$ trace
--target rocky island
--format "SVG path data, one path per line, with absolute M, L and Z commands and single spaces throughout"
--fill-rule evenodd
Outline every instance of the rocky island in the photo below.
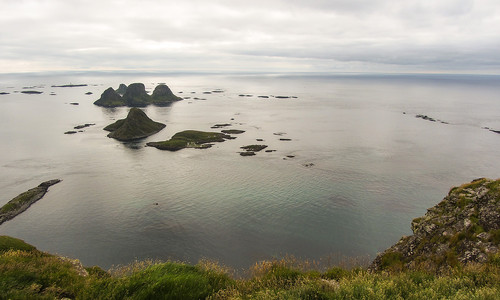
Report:
M 154 147 L 161 150 L 176 151 L 186 148 L 205 149 L 211 147 L 213 142 L 222 142 L 227 139 L 231 139 L 231 136 L 223 133 L 217 132 L 207 132 L 192 130 L 187 130 L 180 132 L 176 133 L 170 140 L 159 142 L 151 142 L 147 143 L 147 147 L 148 146 Z
M 122 83 L 117 91 L 110 87 L 102 93 L 100 98 L 93 103 L 96 105 L 106 107 L 118 107 L 122 106 L 135 107 L 145 107 L 151 104 L 159 106 L 167 106 L 176 101 L 182 100 L 182 98 L 175 96 L 167 85 L 160 85 L 156 86 L 151 97 L 146 91 L 143 83 L 132 83 L 127 87 Z M 123 92 L 123 96 L 119 95 Z
M 114 138 L 121 141 L 127 141 L 139 139 L 147 137 L 156 133 L 163 129 L 166 125 L 162 123 L 156 122 L 150 119 L 141 109 L 137 108 L 131 108 L 126 118 L 116 121 L 116 122 L 105 127 L 104 130 L 109 131 L 108 137 Z
M 369 268 L 374 271 L 387 270 L 417 270 L 421 269 L 430 270 L 440 273 L 448 271 L 454 267 L 472 264 L 479 264 L 487 262 L 490 257 L 499 252 L 500 236 L 500 180 L 493 180 L 482 178 L 452 189 L 447 196 L 437 205 L 429 209 L 424 216 L 414 219 L 410 225 L 414 235 L 403 237 L 394 245 L 377 256 Z
M 49 187 L 60 182 L 60 179 L 55 179 L 53 180 L 45 181 L 38 186 L 27 191 L 19 195 L 11 200 L 0 209 L 0 224 L 12 219 L 26 210 L 34 203 L 42 198 L 47 192 Z

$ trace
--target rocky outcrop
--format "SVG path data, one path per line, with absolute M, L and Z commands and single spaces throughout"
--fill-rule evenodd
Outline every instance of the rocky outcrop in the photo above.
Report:
M 121 96 L 112 88 L 111 87 L 107 89 L 102 93 L 100 98 L 96 101 L 93 103 L 96 105 L 104 107 L 116 107 L 125 106 L 125 103 Z
M 127 141 L 134 140 L 147 137 L 156 133 L 163 129 L 167 125 L 151 120 L 140 108 L 131 108 L 126 118 L 118 121 L 105 127 L 104 130 L 111 131 L 107 136 L 122 141 Z
M 96 105 L 106 107 L 118 107 L 122 106 L 135 107 L 145 107 L 151 104 L 159 106 L 166 106 L 171 104 L 172 102 L 182 100 L 182 98 L 175 96 L 167 85 L 162 84 L 157 86 L 153 92 L 152 96 L 148 95 L 145 89 L 145 85 L 142 83 L 131 83 L 128 87 L 122 83 L 116 91 L 110 87 L 100 96 L 102 97 L 93 103 Z
M 156 87 L 153 92 L 152 97 L 152 102 L 154 105 L 161 106 L 167 106 L 171 104 L 172 102 L 182 100 L 182 98 L 180 97 L 175 96 L 171 90 L 167 85 L 162 84 L 157 86 Z
M 15 217 L 26 210 L 34 203 L 42 198 L 47 192 L 49 187 L 60 182 L 60 179 L 55 179 L 53 180 L 45 181 L 38 186 L 27 191 L 19 195 L 11 200 L 0 209 L 0 224 L 1 224 Z
M 123 95 L 126 93 L 127 87 L 126 85 L 122 83 L 122 84 L 119 85 L 118 89 L 116 89 L 116 91 L 118 94 Z
M 210 148 L 214 142 L 222 142 L 228 139 L 231 139 L 231 136 L 223 133 L 217 132 L 208 132 L 193 130 L 186 130 L 177 133 L 169 140 L 157 142 L 151 142 L 147 143 L 147 146 L 154 147 L 161 150 L 176 151 L 186 148 L 205 149 Z
M 151 98 L 147 93 L 145 90 L 145 85 L 142 83 L 133 83 L 128 86 L 124 95 L 123 94 L 123 99 L 126 105 L 126 106 L 133 107 L 145 107 L 149 104 L 151 104 Z
M 452 189 L 446 197 L 437 205 L 429 209 L 425 215 L 413 220 L 411 226 L 414 235 L 404 237 L 397 243 L 377 256 L 370 266 L 371 270 L 377 271 L 387 269 L 417 269 L 421 268 L 440 272 L 447 270 L 458 265 L 465 265 L 473 263 L 485 263 L 491 255 L 497 253 L 500 247 L 500 180 L 493 180 L 482 178 Z

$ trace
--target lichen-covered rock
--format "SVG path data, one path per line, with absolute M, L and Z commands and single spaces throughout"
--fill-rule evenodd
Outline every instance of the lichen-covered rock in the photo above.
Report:
M 377 271 L 387 269 L 415 269 L 422 268 L 443 271 L 460 264 L 483 263 L 487 261 L 489 256 L 499 251 L 500 235 L 500 180 L 493 180 L 481 178 L 459 187 L 452 188 L 447 196 L 437 205 L 429 209 L 424 216 L 414 219 L 411 224 L 413 235 L 403 238 L 397 243 L 377 256 L 370 266 L 370 270 Z

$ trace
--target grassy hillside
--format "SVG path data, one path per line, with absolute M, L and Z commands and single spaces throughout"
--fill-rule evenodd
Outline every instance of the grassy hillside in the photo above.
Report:
M 490 257 L 487 263 L 479 265 L 458 266 L 446 273 L 438 276 L 424 270 L 371 273 L 362 268 L 347 269 L 334 267 L 322 272 L 309 269 L 292 259 L 261 262 L 249 269 L 250 278 L 237 280 L 232 278 L 229 271 L 213 262 L 203 261 L 195 265 L 173 262 L 136 262 L 130 265 L 105 271 L 97 267 L 83 268 L 77 260 L 66 259 L 42 252 L 18 239 L 5 236 L 0 236 L 0 299 L 207 299 L 417 299 L 498 299 L 500 294 L 500 258 L 498 254 Z

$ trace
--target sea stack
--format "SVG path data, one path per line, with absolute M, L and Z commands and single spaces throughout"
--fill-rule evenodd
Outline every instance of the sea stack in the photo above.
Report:
M 127 141 L 139 139 L 147 137 L 156 133 L 163 129 L 167 125 L 151 120 L 140 108 L 131 108 L 126 118 L 119 120 L 112 124 L 111 124 L 104 128 L 104 130 L 111 131 L 107 136 L 122 141 Z
M 94 104 L 99 106 L 111 108 L 109 107 L 116 107 L 125 106 L 125 103 L 123 99 L 114 89 L 110 87 L 103 92 L 98 100 L 94 102 Z
M 145 85 L 142 83 L 133 83 L 128 86 L 126 91 L 124 95 L 123 94 L 123 99 L 125 102 L 126 106 L 133 107 L 145 107 L 149 104 L 151 103 L 151 96 L 149 96 L 145 90 Z
M 154 89 L 152 96 L 152 101 L 154 105 L 161 106 L 167 106 L 171 104 L 172 102 L 182 100 L 182 98 L 180 97 L 175 96 L 171 90 L 167 85 L 161 84 Z

